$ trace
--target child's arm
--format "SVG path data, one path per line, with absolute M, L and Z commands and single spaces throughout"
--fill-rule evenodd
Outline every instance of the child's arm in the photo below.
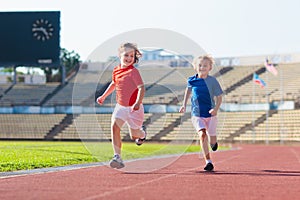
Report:
M 215 108 L 212 109 L 208 112 L 213 116 L 217 115 L 217 113 L 221 105 L 222 101 L 222 95 L 218 95 L 220 96 L 216 96 L 216 103 Z
M 115 87 L 115 83 L 113 82 L 112 81 L 105 91 L 101 96 L 97 98 L 96 102 L 101 105 L 102 105 L 106 98 L 108 96 L 114 91 Z
M 184 97 L 183 104 L 180 109 L 179 112 L 184 113 L 186 110 L 187 101 L 189 98 L 191 93 L 191 89 L 190 89 L 187 87 L 185 91 Z
M 136 101 L 134 105 L 133 106 L 133 110 L 138 110 L 140 108 L 140 104 L 142 103 L 145 93 L 145 89 L 144 85 L 140 85 L 139 87 L 138 85 L 138 93 Z

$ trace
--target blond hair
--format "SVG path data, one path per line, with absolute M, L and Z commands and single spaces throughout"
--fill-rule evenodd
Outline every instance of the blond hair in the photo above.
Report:
M 125 43 L 121 44 L 118 50 L 119 51 L 119 55 L 123 52 L 124 52 L 126 48 L 129 48 L 134 50 L 135 52 L 135 56 L 134 63 L 138 63 L 139 62 L 139 58 L 143 56 L 142 55 L 140 51 L 138 49 L 136 44 L 134 43 Z
M 205 59 L 209 61 L 212 68 L 212 66 L 213 66 L 215 62 L 213 58 L 210 54 L 205 54 L 207 55 L 202 55 L 195 58 L 194 59 L 192 63 L 194 69 L 196 70 L 197 64 L 198 63 L 203 61 L 201 60 L 205 60 Z

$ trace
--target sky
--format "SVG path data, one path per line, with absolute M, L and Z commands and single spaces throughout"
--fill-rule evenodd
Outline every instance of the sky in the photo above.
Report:
M 70 51 L 75 50 L 80 56 L 82 61 L 85 61 L 94 50 L 102 44 L 114 37 L 129 31 L 137 30 L 145 28 L 151 28 L 168 30 L 176 32 L 189 38 L 215 57 L 264 55 L 268 54 L 293 53 L 300 53 L 300 26 L 299 24 L 300 14 L 299 10 L 300 6 L 300 0 L 153 0 L 149 1 L 141 0 L 86 0 L 82 1 L 72 0 L 0 0 L 0 11 L 61 11 L 61 19 L 60 46 Z

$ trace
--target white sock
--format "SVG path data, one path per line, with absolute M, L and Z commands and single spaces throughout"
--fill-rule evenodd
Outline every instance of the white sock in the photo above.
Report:
M 142 137 L 140 137 L 140 139 L 144 139 L 146 136 L 146 135 L 145 131 L 141 129 L 141 130 L 144 134 L 144 136 Z
M 211 163 L 213 162 L 210 160 L 206 160 L 206 164 Z

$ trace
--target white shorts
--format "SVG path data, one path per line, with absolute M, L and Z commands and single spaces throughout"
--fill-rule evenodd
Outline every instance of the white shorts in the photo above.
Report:
M 201 131 L 200 130 L 205 128 L 209 136 L 215 136 L 217 135 L 216 131 L 217 125 L 217 117 L 215 116 L 210 117 L 206 118 L 202 117 L 192 116 L 192 123 L 197 132 Z
M 141 104 L 139 110 L 136 110 L 134 111 L 131 106 L 126 107 L 119 104 L 116 104 L 112 116 L 112 120 L 113 122 L 116 118 L 119 119 L 120 119 L 128 124 L 129 128 L 134 129 L 139 129 L 142 127 L 144 119 L 144 109 L 143 104 Z M 121 127 L 123 125 L 122 123 Z

